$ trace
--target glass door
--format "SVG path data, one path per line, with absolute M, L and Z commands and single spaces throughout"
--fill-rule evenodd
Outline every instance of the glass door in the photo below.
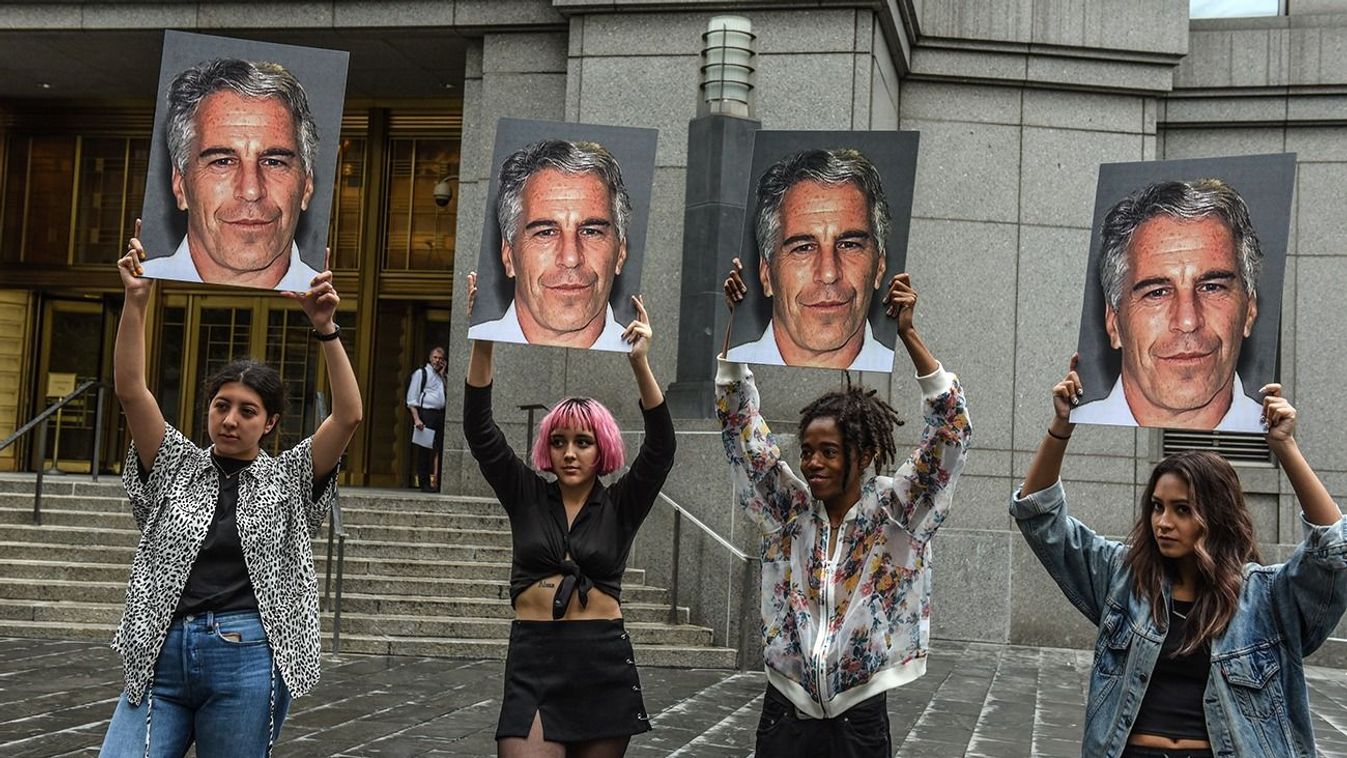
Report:
M 48 299 L 43 303 L 41 347 L 35 407 L 40 412 L 87 381 L 101 378 L 105 340 L 103 303 L 95 301 Z M 69 473 L 88 473 L 93 452 L 96 393 L 90 390 L 65 406 L 53 417 L 48 429 L 46 447 L 42 452 L 43 465 L 50 470 Z

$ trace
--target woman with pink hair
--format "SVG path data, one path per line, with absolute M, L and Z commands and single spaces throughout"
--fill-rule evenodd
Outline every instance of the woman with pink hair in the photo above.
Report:
M 473 341 L 463 403 L 463 432 L 482 473 L 510 518 L 513 546 L 510 594 L 515 613 L 507 658 L 503 702 L 497 730 L 498 755 L 507 758 L 616 758 L 624 754 L 631 735 L 650 730 L 630 640 L 623 626 L 620 592 L 627 556 L 637 530 L 651 508 L 673 464 L 676 437 L 664 397 L 647 361 L 653 333 L 640 296 L 632 298 L 638 316 L 623 333 L 640 397 L 645 432 L 640 450 L 627 472 L 607 487 L 598 479 L 623 467 L 624 453 L 620 430 L 608 409 L 592 398 L 573 397 L 562 400 L 543 418 L 531 453 L 532 469 L 512 451 L 492 417 L 493 342 Z M 476 276 L 469 274 L 468 311 L 476 295 Z

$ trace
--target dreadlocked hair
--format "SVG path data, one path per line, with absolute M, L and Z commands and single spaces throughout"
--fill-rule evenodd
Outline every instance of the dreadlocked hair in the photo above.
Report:
M 876 390 L 852 384 L 849 373 L 844 373 L 846 384 L 843 389 L 823 395 L 802 409 L 797 433 L 800 439 L 804 438 L 806 428 L 815 420 L 821 418 L 832 418 L 838 427 L 843 441 L 843 465 L 845 471 L 850 471 L 853 452 L 874 451 L 873 463 L 877 473 L 896 460 L 897 452 L 893 430 L 904 423 L 892 406 L 877 396 Z

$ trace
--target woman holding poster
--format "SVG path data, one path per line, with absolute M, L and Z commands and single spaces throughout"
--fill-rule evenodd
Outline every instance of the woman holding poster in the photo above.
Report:
M 496 735 L 499 755 L 505 758 L 584 756 L 588 758 L 616 758 L 624 754 L 631 735 L 650 730 L 629 635 L 623 625 L 620 597 L 622 578 L 631 544 L 672 468 L 676 442 L 669 410 L 647 360 L 653 334 L 640 296 L 631 297 L 637 316 L 623 332 L 644 418 L 644 439 L 627 473 L 606 487 L 598 478 L 621 468 L 625 460 L 621 433 L 608 409 L 592 398 L 574 397 L 561 400 L 541 421 L 530 456 L 532 467 L 513 452 L 492 416 L 493 341 L 473 340 L 463 403 L 465 437 L 483 475 L 509 517 L 513 538 L 510 596 L 515 612 L 509 643 L 503 702 Z M 477 295 L 475 273 L 469 275 L 468 313 Z M 551 472 L 556 479 L 546 480 L 538 472 Z
M 319 679 L 320 643 L 316 578 L 310 543 L 335 498 L 337 464 L 362 417 L 360 393 L 333 317 L 340 301 L 327 270 L 312 279 L 307 292 L 286 292 L 309 316 L 329 370 L 333 411 L 310 437 L 273 459 L 260 448 L 264 438 L 276 428 L 285 405 L 285 387 L 276 369 L 250 360 L 232 362 L 205 382 L 210 447 L 203 450 L 166 422 L 145 381 L 145 320 L 152 282 L 142 277 L 145 255 L 138 221 L 126 255 L 117 262 L 126 295 L 114 352 L 115 385 L 131 437 L 122 477 L 142 537 L 133 560 L 123 616 L 113 644 L 123 661 L 125 685 L 99 755 L 113 758 L 137 755 L 180 758 L 195 741 L 198 757 L 247 758 L 270 755 L 292 699 L 308 692 Z
M 1347 607 L 1347 520 L 1304 458 L 1294 437 L 1297 413 L 1274 383 L 1261 387 L 1268 442 L 1301 503 L 1305 540 L 1284 564 L 1262 566 L 1238 474 L 1224 458 L 1209 452 L 1190 451 L 1168 456 L 1155 467 L 1144 490 L 1139 517 L 1126 544 L 1102 538 L 1069 514 L 1059 473 L 1074 426 L 1069 415 L 1085 391 L 1073 357 L 1068 375 L 1051 391 L 1055 413 L 1010 510 L 1034 552 L 1074 606 L 1100 628 L 1086 709 L 1083 754 L 1105 758 L 1120 756 L 1315 755 L 1303 659 L 1325 641 Z

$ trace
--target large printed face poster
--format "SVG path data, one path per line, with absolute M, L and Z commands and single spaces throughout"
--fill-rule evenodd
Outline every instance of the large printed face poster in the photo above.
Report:
M 483 242 L 478 265 L 478 291 L 467 336 L 471 339 L 626 352 L 630 348 L 621 335 L 636 313 L 630 297 L 639 293 L 654 170 L 657 130 L 502 118 L 498 123 Z
M 146 277 L 302 292 L 326 265 L 325 252 L 349 53 L 170 31 L 165 34 L 141 235 L 147 258 L 143 266 Z
M 1070 419 L 1078 423 L 1247 432 L 1262 432 L 1260 387 L 1277 379 L 1281 299 L 1295 166 L 1294 153 L 1156 162 L 1101 165 L 1079 343 L 1080 373 L 1085 393 Z
M 882 300 L 889 278 L 904 271 L 919 137 L 917 132 L 849 132 L 759 131 L 756 135 L 741 259 L 747 294 L 735 312 L 727 359 L 737 362 L 891 372 L 897 325 L 885 316 Z

